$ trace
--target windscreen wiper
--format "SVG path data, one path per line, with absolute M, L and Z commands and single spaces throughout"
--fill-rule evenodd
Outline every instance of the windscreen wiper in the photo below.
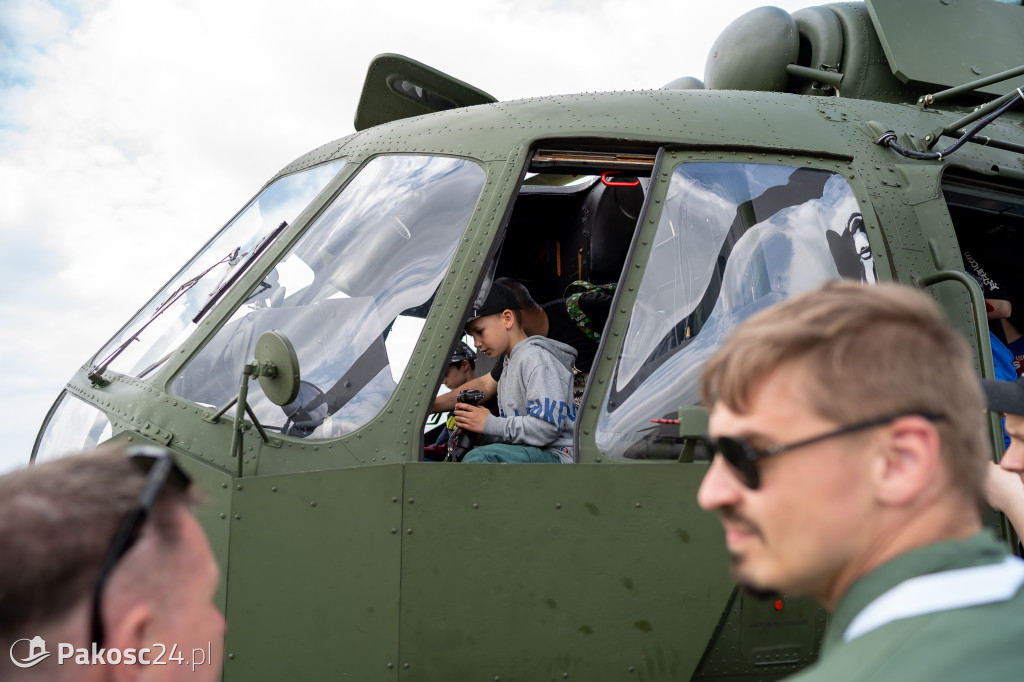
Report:
M 207 301 L 192 320 L 193 323 L 198 323 L 232 285 L 248 270 L 247 266 L 236 269 L 229 277 L 210 294 Z M 253 248 L 249 254 L 243 254 L 246 259 L 245 264 L 247 265 L 253 262 L 276 238 L 288 225 L 287 221 L 282 221 L 272 232 L 262 238 Z
M 115 349 L 88 373 L 89 380 L 101 385 L 106 383 L 101 376 L 111 363 L 115 359 L 132 343 L 138 340 L 143 331 L 176 301 L 218 266 L 224 264 L 235 265 L 240 257 L 244 257 L 246 264 L 253 262 L 255 257 L 262 253 L 287 226 L 287 221 L 283 221 L 275 229 L 260 240 L 249 253 L 240 255 L 240 247 L 236 247 L 224 257 L 196 276 L 183 283 L 162 302 L 147 321 L 138 330 Z M 192 321 L 196 323 L 209 311 L 216 302 L 247 269 L 243 267 L 237 269 L 209 295 L 208 299 Z M 151 371 L 152 366 L 145 371 Z
M 135 333 L 116 348 L 101 362 L 92 368 L 88 374 L 89 379 L 95 383 L 104 384 L 106 383 L 101 376 L 111 362 L 119 356 L 132 342 L 137 341 L 144 330 L 170 307 L 177 300 L 206 276 L 211 271 L 219 265 L 230 262 L 238 257 L 240 247 L 235 247 L 232 251 L 198 275 L 184 282 L 161 303 L 150 317 Z

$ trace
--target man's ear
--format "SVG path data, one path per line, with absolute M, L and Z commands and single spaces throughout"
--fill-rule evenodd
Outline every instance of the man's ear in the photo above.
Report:
M 154 609 L 152 603 L 148 602 L 138 602 L 127 608 L 108 631 L 104 647 L 108 649 L 118 649 L 123 654 L 126 649 L 133 649 L 138 656 L 139 649 L 153 647 L 154 642 L 150 641 L 153 630 Z M 111 672 L 111 678 L 116 682 L 134 682 L 143 678 L 147 667 L 136 659 L 133 664 L 126 663 L 122 657 L 122 662 L 117 666 L 107 665 Z M 148 654 L 147 660 L 151 661 L 161 653 L 157 650 Z
M 942 472 L 940 439 L 934 424 L 923 417 L 910 415 L 898 419 L 889 424 L 880 435 L 879 446 L 875 454 L 872 473 L 876 499 L 886 506 L 905 506 L 914 502 Z

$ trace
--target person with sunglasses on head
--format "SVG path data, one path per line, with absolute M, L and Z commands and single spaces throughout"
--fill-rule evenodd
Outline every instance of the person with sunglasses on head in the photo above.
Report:
M 0 677 L 5 682 L 25 680 L 218 680 L 222 671 L 225 620 L 213 602 L 220 574 L 203 530 L 191 511 L 195 502 L 189 479 L 165 449 L 147 446 L 107 446 L 94 452 L 70 456 L 0 476 Z
M 831 614 L 818 662 L 793 678 L 808 681 L 943 679 L 1016 680 L 1024 669 L 1024 562 L 1011 555 L 982 524 L 983 485 L 989 450 L 982 398 L 968 346 L 928 295 L 904 286 L 889 284 L 870 286 L 841 280 L 793 297 L 749 318 L 734 330 L 703 369 L 702 396 L 710 410 L 708 442 L 714 454 L 696 497 L 701 507 L 720 514 L 733 575 L 739 585 L 755 595 L 811 596 L 823 604 Z

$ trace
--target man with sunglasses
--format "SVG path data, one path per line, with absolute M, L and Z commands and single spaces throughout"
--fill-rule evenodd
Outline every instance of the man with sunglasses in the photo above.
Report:
M 22 680 L 125 680 L 146 679 L 203 681 L 219 679 L 222 667 L 224 620 L 213 601 L 218 584 L 218 568 L 202 528 L 190 511 L 193 501 L 189 479 L 163 448 L 144 447 L 112 447 L 34 466 L 0 477 L 0 678 L 6 682 Z
M 769 308 L 739 325 L 705 367 L 701 393 L 710 410 L 709 429 L 714 456 L 697 495 L 701 507 L 719 512 L 737 584 L 758 595 L 813 596 L 831 612 L 819 662 L 797 676 L 802 680 L 1018 680 L 1024 668 L 1024 562 L 1011 556 L 982 525 L 983 482 L 989 454 L 982 397 L 967 344 L 949 325 L 931 297 L 907 287 L 833 282 Z

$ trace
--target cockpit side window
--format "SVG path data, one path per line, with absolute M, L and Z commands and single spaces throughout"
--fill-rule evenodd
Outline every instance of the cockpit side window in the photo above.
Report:
M 782 299 L 842 276 L 873 283 L 877 277 L 862 218 L 853 192 L 842 175 L 818 169 L 743 163 L 682 163 L 673 172 L 660 221 L 596 429 L 596 443 L 604 454 L 619 458 L 649 459 L 679 457 L 675 426 L 652 426 L 651 418 L 675 418 L 678 407 L 699 403 L 699 376 L 704 363 L 728 333 L 744 318 Z
M 175 380 L 171 390 L 184 398 L 209 406 L 223 406 L 236 395 L 239 369 L 252 359 L 257 337 L 271 328 L 284 334 L 296 349 L 302 381 L 297 400 L 283 408 L 273 404 L 254 383 L 248 401 L 263 426 L 296 438 L 331 438 L 349 433 L 373 419 L 392 395 L 403 374 L 440 285 L 479 198 L 486 175 L 480 166 L 466 160 L 443 157 L 394 155 L 373 158 L 258 285 L 231 318 Z

